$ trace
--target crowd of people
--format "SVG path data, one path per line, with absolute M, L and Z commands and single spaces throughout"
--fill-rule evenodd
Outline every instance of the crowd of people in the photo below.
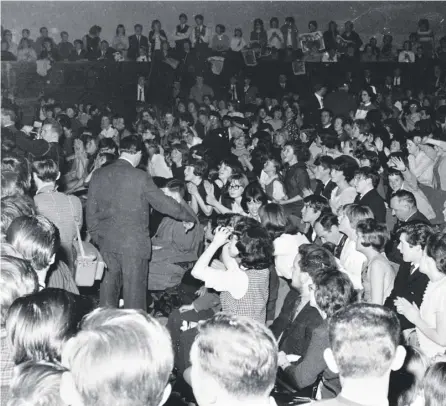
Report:
M 344 27 L 341 31 L 333 20 L 328 23 L 326 31 L 322 32 L 315 20 L 310 21 L 307 28 L 298 28 L 293 17 L 286 17 L 282 24 L 276 16 L 269 20 L 269 29 L 261 18 L 255 18 L 250 36 L 245 39 L 241 27 L 235 27 L 232 36 L 227 34 L 226 26 L 220 23 L 212 29 L 205 24 L 204 16 L 200 14 L 194 15 L 194 24 L 189 26 L 187 14 L 182 13 L 179 17 L 179 23 L 171 33 L 166 33 L 160 20 L 152 20 L 148 35 L 144 35 L 144 27 L 140 24 L 134 25 L 134 34 L 128 35 L 124 24 L 119 24 L 116 28 L 115 35 L 108 41 L 101 37 L 102 28 L 97 25 L 92 26 L 84 36 L 71 42 L 68 31 L 61 31 L 58 44 L 50 35 L 47 27 L 40 27 L 40 36 L 33 40 L 29 28 L 22 29 L 21 38 L 14 42 L 12 31 L 2 28 L 2 60 L 7 61 L 31 62 L 41 59 L 47 59 L 53 62 L 60 61 L 91 61 L 98 60 L 147 62 L 165 57 L 179 56 L 184 50 L 185 44 L 192 47 L 204 57 L 211 55 L 225 55 L 229 52 L 238 53 L 247 49 L 259 50 L 259 55 L 273 55 L 273 57 L 296 58 L 314 62 L 337 62 L 342 55 L 359 58 L 362 62 L 389 62 L 414 63 L 416 60 L 435 57 L 446 61 L 446 36 L 437 39 L 426 18 L 419 19 L 417 27 L 402 44 L 395 44 L 393 36 L 389 34 L 384 35 L 380 46 L 374 36 L 365 44 L 350 21 L 346 22 Z
M 221 93 L 206 84 L 200 67 L 175 82 L 170 100 L 158 100 L 147 86 L 147 77 L 139 76 L 130 103 L 131 115 L 91 101 L 74 104 L 44 93 L 32 117 L 25 117 L 4 89 L 1 112 L 1 261 L 0 286 L 1 322 L 1 403 L 7 405 L 54 406 L 196 404 L 200 406 L 299 404 L 319 401 L 326 406 L 440 406 L 446 403 L 446 85 L 441 53 L 423 45 L 434 44 L 428 21 L 422 21 L 414 39 L 423 43 L 422 53 L 433 61 L 423 78 L 405 76 L 399 66 L 381 81 L 366 68 L 359 74 L 347 72 L 332 85 L 320 80 L 309 95 L 298 93 L 285 74 L 264 80 L 277 83 L 272 93 L 263 95 L 250 76 L 237 71 Z M 179 49 L 192 46 L 196 53 L 224 52 L 247 43 L 228 40 L 220 24 L 213 39 L 200 16 L 195 17 L 197 27 L 189 27 L 183 13 L 174 38 Z M 120 25 L 112 44 L 124 58 L 139 59 L 146 49 L 148 58 L 157 58 L 168 38 L 157 20 L 147 38 L 142 35 L 142 26 L 135 25 L 135 35 L 128 38 Z M 263 49 L 298 52 L 298 32 L 291 17 L 281 29 L 276 18 L 268 32 L 257 19 L 251 39 Z M 102 46 L 100 27 L 94 26 L 73 51 L 85 59 L 97 59 Z M 106 269 L 95 286 L 87 288 L 81 281 L 88 270 L 82 248 L 86 244 Z M 45 55 L 72 54 L 66 32 L 57 49 L 44 28 L 36 44 L 47 47 Z M 344 36 L 355 45 L 355 59 L 369 53 L 349 21 Z M 3 31 L 2 61 L 4 48 L 10 33 Z M 317 32 L 317 22 L 311 21 L 309 31 Z M 323 35 L 329 52 L 331 36 Z M 23 37 L 29 43 L 29 30 Z

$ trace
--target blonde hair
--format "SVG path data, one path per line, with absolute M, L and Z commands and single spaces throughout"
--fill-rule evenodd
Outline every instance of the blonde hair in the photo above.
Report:
M 140 310 L 122 309 L 110 309 L 102 308 L 92 312 L 83 321 L 80 332 L 66 344 L 62 356 L 62 362 L 71 372 L 76 389 L 80 396 L 84 405 L 106 406 L 111 405 L 142 406 L 158 406 L 161 400 L 173 367 L 173 353 L 171 339 L 167 330 L 154 318 Z

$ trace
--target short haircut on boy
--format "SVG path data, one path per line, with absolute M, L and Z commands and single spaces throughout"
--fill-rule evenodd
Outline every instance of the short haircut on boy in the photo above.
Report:
M 38 406 L 42 405 L 49 406 L 67 406 L 61 399 L 60 390 L 61 380 L 65 369 L 59 365 L 46 362 L 26 362 L 18 366 L 11 384 L 8 406 Z
M 329 328 L 330 344 L 341 378 L 355 378 L 382 377 L 390 368 L 400 341 L 400 325 L 397 315 L 391 310 L 379 305 L 363 303 L 358 303 L 349 306 L 334 314 L 329 321 Z
M 111 405 L 152 406 L 160 406 L 173 366 L 173 354 L 171 338 L 167 330 L 155 319 L 141 310 L 100 308 L 89 314 L 82 323 L 80 332 L 66 344 L 62 356 L 62 363 L 70 372 L 75 389 L 84 406 L 107 406 Z
M 260 323 L 252 319 L 225 313 L 219 313 L 198 326 L 198 334 L 193 344 L 190 357 L 193 369 L 196 368 L 200 373 L 212 377 L 229 395 L 241 398 L 268 396 L 274 385 L 276 377 L 278 352 L 277 342 L 270 330 Z M 192 381 L 195 390 L 197 389 Z

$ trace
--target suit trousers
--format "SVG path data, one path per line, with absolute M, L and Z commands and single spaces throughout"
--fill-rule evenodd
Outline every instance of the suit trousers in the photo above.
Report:
M 132 255 L 128 255 L 109 252 L 103 252 L 102 254 L 107 267 L 103 280 L 100 287 L 100 307 L 112 307 L 117 308 L 121 289 L 123 289 L 124 308 L 141 309 L 147 312 L 147 297 L 148 283 L 149 261 L 147 258 L 142 258 Z

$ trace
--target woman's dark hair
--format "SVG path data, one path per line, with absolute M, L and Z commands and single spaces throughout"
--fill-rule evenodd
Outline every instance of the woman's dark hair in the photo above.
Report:
M 79 324 L 83 317 L 93 309 L 93 302 L 85 297 L 73 294 L 62 289 L 47 288 L 41 291 L 16 299 L 9 309 L 6 321 L 6 327 L 13 350 L 13 357 L 16 364 L 28 361 L 41 361 L 60 362 L 62 346 L 66 341 L 77 333 Z
M 383 252 L 386 245 L 390 238 L 390 235 L 386 225 L 378 223 L 375 219 L 371 218 L 361 220 L 357 223 L 356 228 L 357 233 L 362 236 L 362 245 L 365 247 L 372 247 L 375 251 L 379 252 Z
M 274 25 L 272 24 L 275 23 L 278 25 L 279 23 L 279 21 L 277 17 L 274 17 L 270 19 L 270 26 Z
M 224 25 L 222 24 L 218 24 L 217 23 L 216 28 L 220 28 L 221 34 L 225 33 L 226 29 Z
M 118 35 L 119 31 L 119 29 L 123 29 L 123 34 L 124 36 L 126 32 L 125 27 L 123 24 L 119 24 L 116 29 L 116 35 Z
M 256 25 L 260 25 L 261 27 L 262 32 L 264 29 L 264 24 L 262 19 L 258 18 L 257 17 L 254 21 L 254 30 L 256 27 Z
M 240 265 L 248 269 L 255 269 L 259 270 L 269 268 L 273 263 L 273 243 L 266 229 L 252 219 L 242 218 L 234 227 L 234 235 L 237 235 L 238 240 L 236 245 L 239 252 Z
M 425 251 L 428 257 L 432 258 L 435 261 L 438 271 L 446 275 L 446 233 L 444 232 L 442 233 L 437 233 L 430 236 L 427 241 Z
M 268 197 L 258 182 L 251 182 L 245 189 L 243 193 L 242 198 L 241 205 L 246 214 L 248 211 L 247 203 L 251 201 L 255 201 L 260 202 L 262 206 L 266 205 L 268 202 Z
M 102 29 L 100 26 L 96 25 L 92 26 L 89 30 L 89 34 L 92 35 L 99 35 L 101 33 Z
M 113 150 L 113 154 L 117 156 L 118 154 L 118 148 L 115 142 L 110 138 L 104 138 L 100 139 L 98 147 L 99 153 L 100 151 L 105 149 L 108 150 Z
M 347 156 L 341 156 L 336 158 L 335 158 L 333 162 L 332 169 L 337 170 L 342 172 L 347 182 L 349 182 L 354 178 L 355 172 L 359 167 L 359 166 L 356 161 L 352 158 Z
M 284 233 L 289 234 L 294 234 L 298 231 L 296 226 L 292 224 L 291 220 L 285 213 L 283 206 L 275 203 L 268 203 L 260 208 L 259 213 L 261 223 L 268 231 L 272 239 L 274 240 L 279 237 Z
M 311 153 L 308 147 L 298 142 L 289 141 L 284 144 L 284 148 L 286 146 L 290 146 L 293 150 L 298 162 L 307 162 L 309 161 L 311 157 Z

